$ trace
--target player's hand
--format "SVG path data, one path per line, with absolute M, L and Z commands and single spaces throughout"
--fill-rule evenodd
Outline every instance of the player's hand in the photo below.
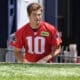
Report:
M 50 55 L 48 55 L 38 61 L 37 63 L 47 63 L 47 61 L 49 61 L 52 57 L 51 53 Z
M 43 59 L 40 60 L 35 63 L 41 64 L 48 63 Z
M 30 64 L 32 63 L 27 60 L 25 58 L 23 63 L 27 63 Z

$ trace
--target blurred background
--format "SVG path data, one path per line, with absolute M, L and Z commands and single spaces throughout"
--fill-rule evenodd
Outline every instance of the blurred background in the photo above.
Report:
M 64 50 L 70 51 L 69 50 L 69 45 L 72 44 L 76 44 L 77 46 L 77 56 L 80 56 L 80 30 L 79 32 L 80 28 L 80 20 L 79 22 L 80 16 L 80 7 L 79 0 L 1 0 L 0 3 L 0 48 L 3 48 L 0 51 L 0 61 L 7 61 L 7 60 L 9 57 L 9 55 L 11 55 L 10 58 L 12 58 L 12 54 L 10 53 L 9 52 L 7 56 L 6 54 L 8 53 L 5 54 L 5 52 L 4 48 L 6 48 L 10 46 L 9 44 L 8 46 L 9 39 L 10 41 L 10 36 L 24 24 L 27 22 L 28 22 L 28 16 L 26 12 L 26 8 L 30 3 L 35 2 L 40 3 L 43 7 L 44 8 L 43 19 L 44 20 L 54 25 L 58 28 L 61 33 L 63 42 L 62 45 L 62 51 L 63 49 L 62 54 Z M 12 62 L 13 61 L 15 60 L 13 56 L 13 58 Z M 8 57 L 8 58 L 5 58 L 5 55 Z

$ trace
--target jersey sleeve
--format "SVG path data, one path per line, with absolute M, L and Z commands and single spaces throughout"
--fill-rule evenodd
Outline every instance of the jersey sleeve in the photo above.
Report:
M 15 32 L 15 36 L 13 38 L 11 42 L 11 45 L 17 48 L 22 48 L 22 33 L 20 31 L 16 31 L 18 32 Z
M 51 40 L 52 44 L 51 42 L 52 46 L 57 46 L 61 44 L 62 42 L 61 36 L 59 32 L 55 27 L 53 30 L 52 28 L 52 42 Z

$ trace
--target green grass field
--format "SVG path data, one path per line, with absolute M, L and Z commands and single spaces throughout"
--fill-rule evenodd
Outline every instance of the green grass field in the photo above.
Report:
M 12 63 L 14 64 L 10 63 L 0 63 L 0 80 L 80 80 L 80 65 L 74 64 L 20 64 Z

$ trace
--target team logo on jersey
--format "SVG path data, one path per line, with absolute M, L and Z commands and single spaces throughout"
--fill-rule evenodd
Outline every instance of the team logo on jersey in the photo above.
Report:
M 60 33 L 58 31 L 55 35 L 55 38 L 60 38 Z
M 12 38 L 12 42 L 15 43 L 17 41 L 16 36 L 13 36 Z
M 49 36 L 49 32 L 42 31 L 40 35 L 43 36 Z

